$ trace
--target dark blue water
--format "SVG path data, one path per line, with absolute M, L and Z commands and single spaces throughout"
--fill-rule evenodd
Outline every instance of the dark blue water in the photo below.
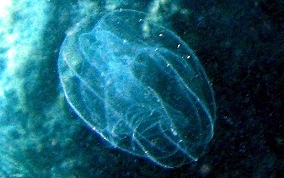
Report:
M 1 125 L 0 138 L 0 177 L 219 177 L 283 177 L 284 161 L 283 152 L 284 148 L 283 117 L 283 23 L 283 3 L 277 0 L 239 1 L 230 2 L 212 1 L 139 1 L 101 1 L 34 1 L 23 0 L 12 3 L 2 14 L 0 24 L 1 30 L 0 71 L 0 93 L 1 101 L 0 121 Z M 187 156 L 192 156 L 195 144 L 189 146 L 193 140 L 203 146 L 200 153 L 195 154 L 198 160 L 182 162 L 180 168 L 165 168 L 157 163 L 161 152 L 155 152 L 154 156 L 134 156 L 129 150 L 121 151 L 120 147 L 135 148 L 130 141 L 121 144 L 113 138 L 120 138 L 119 134 L 126 133 L 124 138 L 129 138 L 129 134 L 122 130 L 111 131 L 114 116 L 107 112 L 109 120 L 95 126 L 101 134 L 97 134 L 79 119 L 78 112 L 71 107 L 65 98 L 59 77 L 57 66 L 60 48 L 65 37 L 73 33 L 77 23 L 84 21 L 89 25 L 87 18 L 95 14 L 108 12 L 119 8 L 140 10 L 146 13 L 146 19 L 171 31 L 163 34 L 170 36 L 169 40 L 159 41 L 159 37 L 149 39 L 152 43 L 144 39 L 149 35 L 145 24 L 143 39 L 135 37 L 132 42 L 129 36 L 119 36 L 135 33 L 134 27 L 115 24 L 104 26 L 101 31 L 97 30 L 97 36 L 100 40 L 101 45 L 97 52 L 104 57 L 112 56 L 113 60 L 124 59 L 123 63 L 107 63 L 113 72 L 108 79 L 113 82 L 112 89 L 127 98 L 142 104 L 127 110 L 126 104 L 120 107 L 121 112 L 131 118 L 139 118 L 141 128 L 137 127 L 137 133 L 146 133 L 148 143 L 153 143 L 153 147 L 146 148 L 151 152 L 153 148 L 168 149 L 167 144 L 161 144 L 156 136 L 170 133 L 184 136 L 183 140 L 191 140 L 183 146 L 188 148 Z M 143 118 L 149 116 L 149 112 L 140 108 L 143 104 L 148 110 L 152 110 L 152 118 L 164 118 L 161 107 L 155 109 L 158 104 L 154 104 L 154 97 L 148 102 L 139 90 L 135 92 L 135 88 L 150 88 L 157 93 L 155 102 L 166 103 L 165 108 L 170 107 L 180 111 L 170 113 L 174 119 L 181 113 L 188 116 L 193 113 L 202 117 L 193 121 L 180 119 L 175 124 L 179 126 L 180 131 L 167 126 L 161 128 L 150 122 L 143 122 Z M 176 70 L 180 74 L 175 76 L 172 69 L 167 69 L 161 59 L 179 59 L 177 51 L 167 47 L 160 48 L 160 44 L 172 44 L 173 39 L 183 40 L 180 44 L 187 44 L 198 61 L 195 66 L 182 62 Z M 103 71 L 103 67 L 99 67 L 95 73 L 82 72 L 87 63 L 78 66 L 75 59 L 72 64 L 85 79 L 94 78 L 93 82 L 88 82 L 88 86 L 100 88 L 98 74 Z M 203 120 L 213 114 L 209 91 L 214 89 L 217 111 L 213 137 L 210 141 L 210 124 Z M 86 38 L 82 37 L 83 46 L 79 51 L 84 52 L 84 62 L 98 54 L 89 53 L 89 45 L 84 46 Z M 187 86 L 198 96 L 191 98 L 183 95 L 187 90 L 178 85 L 188 77 Z M 83 100 L 71 100 L 87 108 L 92 107 L 96 110 L 97 105 L 90 105 L 90 97 Z M 114 99 L 109 96 L 104 102 L 104 109 L 108 110 L 111 105 L 106 103 L 118 104 L 119 98 Z M 79 85 L 75 86 L 70 92 L 76 91 L 83 96 L 87 96 L 86 90 Z M 190 83 L 192 73 L 196 74 L 197 82 Z M 161 124 L 170 123 L 169 119 L 153 122 Z M 135 14 L 131 16 L 123 15 L 123 19 L 135 19 Z M 132 63 L 132 73 L 125 72 Z M 159 53 L 153 52 L 154 48 L 162 49 Z M 194 72 L 182 73 L 187 71 L 191 67 Z M 152 135 L 148 131 L 152 130 L 158 132 Z M 78 54 L 76 50 L 68 54 Z M 163 84 L 171 84 L 165 89 Z M 172 163 L 170 158 L 165 165 Z M 205 110 L 197 109 L 203 105 Z M 172 166 L 177 165 L 174 158 Z M 122 39 L 129 39 L 125 44 Z M 116 50 L 108 49 L 108 45 Z M 96 49 L 96 43 L 91 48 Z M 99 112 L 94 112 L 92 118 Z M 185 128 L 190 128 L 186 133 Z M 136 57 L 136 61 L 130 60 Z M 147 154 L 145 150 L 140 152 Z

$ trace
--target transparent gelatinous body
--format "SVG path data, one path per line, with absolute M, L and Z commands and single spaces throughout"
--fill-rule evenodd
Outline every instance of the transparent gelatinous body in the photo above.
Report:
M 79 24 L 69 32 L 62 45 L 58 63 L 58 69 L 62 86 L 68 102 L 77 114 L 95 131 L 111 144 L 116 147 L 133 154 L 145 157 L 164 167 L 178 167 L 198 158 L 203 152 L 212 137 L 215 118 L 215 104 L 213 91 L 204 70 L 192 50 L 178 37 L 174 33 L 167 29 L 145 20 L 145 14 L 134 10 L 120 10 L 102 14 L 90 17 Z

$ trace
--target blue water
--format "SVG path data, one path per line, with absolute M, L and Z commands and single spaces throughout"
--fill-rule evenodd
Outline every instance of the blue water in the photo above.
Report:
M 283 25 L 283 3 L 279 1 L 236 1 L 232 2 L 202 1 L 125 1 L 121 2 L 112 0 L 102 1 L 81 0 L 77 1 L 48 1 L 12 0 L 0 3 L 0 93 L 0 164 L 0 177 L 241 177 L 283 177 L 284 154 L 283 109 Z M 66 55 L 74 54 L 72 58 L 81 57 L 83 60 L 72 60 L 72 65 L 88 84 L 99 96 L 103 96 L 102 105 L 95 105 L 97 98 L 79 83 L 83 81 L 76 79 L 78 84 L 65 91 L 71 93 L 69 104 L 60 81 L 60 76 L 72 77 L 69 70 L 63 75 L 58 72 L 58 60 L 61 46 L 65 37 L 75 33 L 82 23 L 86 24 L 86 28 L 93 29 L 81 36 L 80 48 L 75 48 Z M 102 15 L 90 21 L 89 17 L 121 9 L 131 9 L 144 12 L 143 19 L 152 23 L 143 23 L 142 30 L 121 19 L 137 21 L 138 14 L 134 13 L 124 14 L 115 18 L 104 18 L 95 29 L 92 21 L 98 22 Z M 168 150 L 187 150 L 185 156 L 177 157 Z M 127 116 L 127 120 L 115 120 L 121 115 Z M 118 113 L 112 114 L 110 107 L 117 108 Z M 212 94 L 215 91 L 216 115 Z M 166 140 L 171 141 L 165 142 L 159 139 L 171 134 Z M 175 135 L 181 138 L 182 142 L 173 139 Z M 162 35 L 154 36 L 149 29 Z M 91 118 L 109 119 L 102 122 Z M 215 120 L 214 131 L 210 119 Z M 89 122 L 93 129 L 79 118 Z M 189 58 L 183 56 L 184 52 L 190 54 Z M 121 123 L 126 123 L 127 127 L 119 127 Z M 162 161 L 163 154 L 169 157 Z M 89 47 L 88 39 L 94 44 Z M 136 128 L 135 137 L 131 135 Z M 102 57 L 109 61 L 105 64 Z M 113 93 L 118 94 L 114 100 Z M 100 113 L 102 107 L 106 112 Z M 139 150 L 141 146 L 151 143 Z M 63 78 L 67 81 L 75 79 Z M 115 22 L 122 22 L 121 26 Z M 150 118 L 156 121 L 149 122 Z M 95 42 L 92 38 L 100 40 Z

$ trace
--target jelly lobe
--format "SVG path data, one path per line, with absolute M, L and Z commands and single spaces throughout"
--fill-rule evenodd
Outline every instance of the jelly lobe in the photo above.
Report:
M 134 155 L 145 157 L 163 167 L 178 167 L 195 160 L 202 154 L 213 135 L 214 122 L 216 117 L 216 110 L 213 90 L 203 68 L 194 53 L 182 40 L 169 30 L 146 20 L 144 13 L 132 10 L 119 10 L 90 17 L 81 22 L 69 32 L 61 47 L 58 63 L 59 77 L 68 103 L 85 122 L 112 145 Z

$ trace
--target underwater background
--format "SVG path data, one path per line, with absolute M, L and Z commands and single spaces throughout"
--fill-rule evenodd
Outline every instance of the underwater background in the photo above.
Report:
M 107 0 L 103 1 L 79 0 L 7 0 L 0 3 L 0 131 L 0 177 L 102 177 L 106 178 L 117 177 L 157 177 L 161 178 L 174 177 L 270 177 L 275 178 L 284 176 L 284 69 L 284 2 L 279 0 L 232 1 L 212 0 L 205 1 L 195 0 L 153 0 Z M 172 30 L 192 48 L 205 70 L 214 90 L 217 109 L 217 118 L 215 122 L 214 135 L 205 153 L 198 160 L 175 169 L 168 169 L 154 164 L 147 159 L 134 156 L 113 147 L 92 130 L 81 120 L 67 103 L 59 81 L 57 63 L 60 47 L 68 31 L 84 18 L 99 12 L 108 12 L 116 9 L 132 9 L 145 12 L 153 21 Z

